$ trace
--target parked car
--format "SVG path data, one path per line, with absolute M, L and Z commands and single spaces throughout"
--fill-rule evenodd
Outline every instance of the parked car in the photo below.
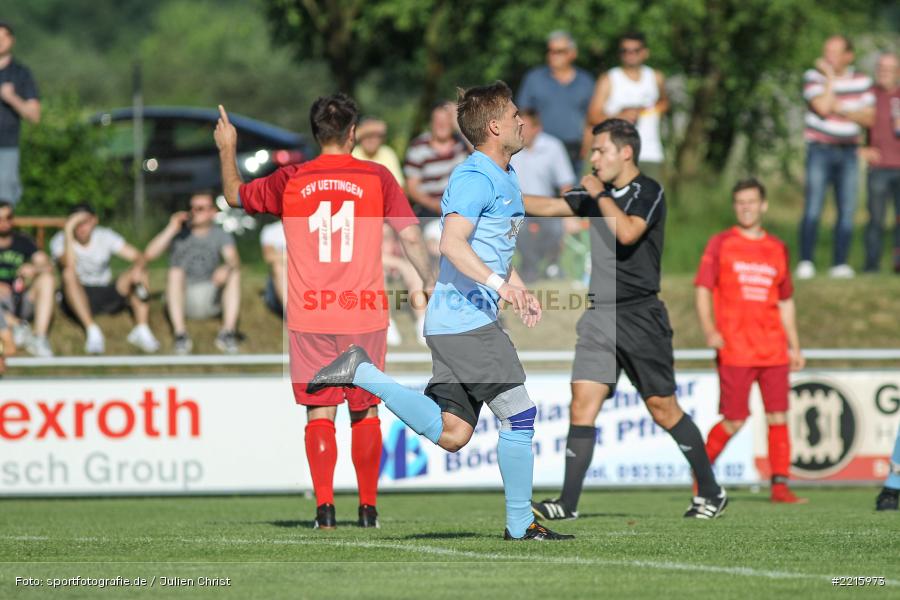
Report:
M 167 210 L 176 207 L 194 190 L 209 188 L 220 191 L 221 183 L 218 152 L 212 135 L 219 115 L 216 109 L 184 107 L 164 107 L 150 106 L 143 109 L 143 168 L 147 198 L 151 202 L 162 204 Z M 313 147 L 305 136 L 276 126 L 240 115 L 231 113 L 229 118 L 238 131 L 238 165 L 244 181 L 267 175 L 280 166 L 310 160 L 315 154 Z M 122 160 L 129 172 L 134 161 L 133 109 L 129 107 L 95 114 L 90 120 L 109 130 L 109 142 L 104 151 Z

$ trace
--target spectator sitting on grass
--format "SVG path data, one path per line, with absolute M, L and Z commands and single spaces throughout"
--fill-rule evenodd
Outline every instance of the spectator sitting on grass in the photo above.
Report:
M 399 158 L 394 150 L 385 143 L 387 136 L 387 126 L 385 122 L 373 117 L 367 117 L 362 119 L 356 129 L 356 145 L 351 153 L 354 158 L 375 162 L 387 168 L 397 181 L 401 188 L 405 188 L 406 184 Z
M 93 317 L 100 314 L 116 314 L 130 306 L 136 324 L 127 337 L 127 341 L 144 352 L 151 353 L 159 350 L 159 344 L 148 325 L 149 313 L 149 284 L 143 254 L 112 229 L 98 226 L 98 219 L 94 210 L 89 204 L 83 203 L 73 207 L 64 228 L 51 239 L 50 249 L 62 272 L 63 311 L 82 325 L 86 332 L 85 352 L 92 354 L 105 353 L 105 337 Z M 110 264 L 113 254 L 129 262 L 131 266 L 113 281 Z
M 403 168 L 407 181 L 407 189 L 415 214 L 425 220 L 441 217 L 441 198 L 454 168 L 465 160 L 469 153 L 468 147 L 456 130 L 455 115 L 446 102 L 440 102 L 432 108 L 429 130 L 412 140 L 407 150 Z
M 13 205 L 0 199 L 0 308 L 6 312 L 6 320 L 11 329 L 17 346 L 23 346 L 33 355 L 45 358 L 54 356 L 46 337 L 54 307 L 55 283 L 51 263 L 46 253 L 39 249 L 31 237 L 14 229 Z M 29 326 L 29 321 L 35 321 L 34 333 Z
M 286 305 L 286 287 L 285 276 L 286 242 L 283 223 L 279 220 L 263 227 L 260 233 L 260 241 L 264 260 L 270 268 L 264 295 L 265 304 L 274 314 L 284 319 L 284 309 Z
M 4 309 L 0 308 L 0 377 L 6 372 L 6 366 L 5 357 L 14 355 L 16 351 L 16 347 L 10 330 L 6 322 Z
M 192 342 L 187 333 L 185 319 L 207 319 L 222 316 L 222 326 L 215 340 L 216 347 L 223 352 L 231 354 L 239 352 L 236 329 L 240 307 L 240 262 L 234 238 L 214 222 L 217 211 L 212 191 L 201 191 L 193 194 L 190 200 L 190 212 L 180 211 L 172 215 L 167 226 L 148 245 L 145 252 L 147 261 L 156 260 L 166 249 L 170 249 L 166 291 L 167 310 L 175 334 L 174 351 L 182 356 L 192 350 Z

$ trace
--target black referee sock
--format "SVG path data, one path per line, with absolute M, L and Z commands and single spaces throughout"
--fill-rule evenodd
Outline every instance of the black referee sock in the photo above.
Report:
M 593 457 L 596 435 L 596 427 L 590 426 L 570 425 L 567 439 L 564 484 L 560 501 L 569 511 L 576 512 L 583 485 L 585 476 Z
M 720 493 L 721 489 L 716 480 L 699 430 L 693 420 L 685 413 L 676 425 L 668 431 L 677 444 L 689 463 L 697 480 L 699 495 L 706 498 L 716 497 Z

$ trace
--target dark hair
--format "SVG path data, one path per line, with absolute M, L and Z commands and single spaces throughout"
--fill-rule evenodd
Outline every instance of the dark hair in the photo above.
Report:
M 490 121 L 501 118 L 507 104 L 512 98 L 512 91 L 505 82 L 498 80 L 491 84 L 467 89 L 469 90 L 458 89 L 458 120 L 461 131 L 473 146 L 479 146 L 487 140 L 487 128 Z
M 640 136 L 634 124 L 622 119 L 612 118 L 604 121 L 594 126 L 592 130 L 593 135 L 597 135 L 609 132 L 612 143 L 620 150 L 626 146 L 631 146 L 633 153 L 633 160 L 636 166 L 639 160 L 641 145 Z
M 754 177 L 747 177 L 749 178 L 742 179 L 735 183 L 732 189 L 732 198 L 740 191 L 747 189 L 757 189 L 761 198 L 764 200 L 766 199 L 766 190 L 763 184 L 759 180 Z
M 13 28 L 9 22 L 5 21 L 0 21 L 0 29 L 6 29 L 9 33 L 11 36 L 15 37 L 15 33 Z
M 520 111 L 520 116 L 529 118 L 536 122 L 541 123 L 540 115 L 539 111 L 534 108 L 527 108 Z
M 322 145 L 329 143 L 341 143 L 347 139 L 350 128 L 357 123 L 359 112 L 357 105 L 354 100 L 344 93 L 339 93 L 329 96 L 320 97 L 315 100 L 310 111 L 311 130 L 316 140 Z
M 82 212 L 85 212 L 92 215 L 96 215 L 96 212 L 92 205 L 86 202 L 82 202 L 72 206 L 69 210 L 69 215 L 71 215 Z
M 215 204 L 216 195 L 213 189 L 209 188 L 199 188 L 191 192 L 190 198 L 197 196 L 210 196 Z
M 625 33 L 619 38 L 618 45 L 621 46 L 622 42 L 627 40 L 640 42 L 643 47 L 646 47 L 646 39 L 645 35 L 641 32 L 635 31 Z
M 4 199 L 0 199 L 0 209 L 7 208 L 11 209 L 9 210 L 13 212 L 15 208 L 13 203 L 9 201 Z

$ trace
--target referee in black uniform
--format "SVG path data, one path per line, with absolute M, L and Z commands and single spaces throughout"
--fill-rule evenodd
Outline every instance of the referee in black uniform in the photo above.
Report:
M 716 482 L 698 427 L 677 403 L 671 328 L 665 306 L 658 297 L 666 215 L 665 193 L 659 183 L 639 173 L 640 136 L 633 124 L 621 119 L 609 119 L 594 127 L 590 159 L 596 174 L 583 177 L 582 186 L 560 198 L 525 196 L 526 213 L 532 216 L 574 216 L 591 217 L 592 272 L 589 292 L 595 304 L 579 319 L 572 377 L 572 396 L 563 491 L 560 498 L 532 503 L 535 514 L 544 519 L 577 519 L 577 506 L 586 472 L 592 460 L 596 436 L 595 422 L 605 399 L 613 393 L 622 369 L 638 390 L 655 422 L 669 432 L 689 462 L 699 487 L 684 517 L 708 519 L 720 516 L 728 501 L 725 492 Z

